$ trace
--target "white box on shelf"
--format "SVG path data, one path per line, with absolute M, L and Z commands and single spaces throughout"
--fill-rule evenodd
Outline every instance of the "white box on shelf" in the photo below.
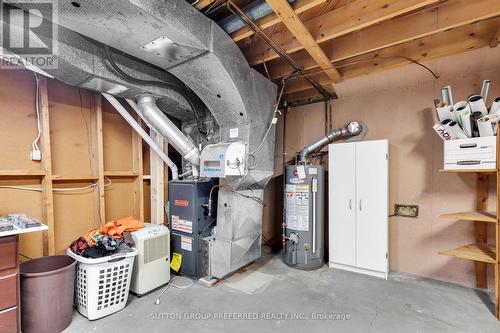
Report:
M 492 136 L 488 137 L 478 137 L 463 139 L 450 140 L 444 141 L 444 169 L 447 170 L 470 169 L 496 169 L 496 136 Z

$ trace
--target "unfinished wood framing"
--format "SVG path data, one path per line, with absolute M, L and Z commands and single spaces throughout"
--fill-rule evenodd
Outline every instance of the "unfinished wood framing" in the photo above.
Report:
M 105 183 L 104 174 L 104 159 L 103 144 L 102 121 L 102 96 L 99 94 L 94 94 L 92 98 L 91 129 L 92 127 L 92 166 L 93 176 L 97 176 L 97 187 L 94 193 L 95 206 L 99 209 L 96 210 L 96 220 L 98 220 L 101 225 L 105 223 L 105 202 L 104 187 Z
M 150 153 L 150 166 L 151 172 L 150 176 L 151 216 L 151 223 L 156 224 L 160 224 L 164 223 L 164 219 L 165 213 L 164 214 L 165 196 L 164 194 L 165 188 L 164 163 L 158 155 L 154 153 Z M 159 147 L 164 149 L 165 144 L 163 139 L 157 132 L 150 128 L 150 134 L 153 140 Z
M 42 180 L 42 221 L 48 226 L 48 230 L 43 234 L 44 246 L 44 255 L 51 255 L 55 254 L 55 234 L 53 190 L 52 183 L 52 165 L 51 146 L 50 131 L 49 110 L 49 106 L 47 86 L 47 81 L 45 77 L 40 77 L 40 112 L 41 110 L 40 120 L 42 147 L 42 164 L 45 174 Z
M 297 0 L 291 5 L 295 14 L 299 15 L 313 8 L 326 2 L 328 0 Z M 281 22 L 281 18 L 277 15 L 273 14 L 270 14 L 255 22 L 261 29 L 265 29 L 273 26 Z M 232 39 L 236 42 L 244 39 L 255 34 L 250 28 L 244 27 L 231 34 Z
M 402 1 L 394 0 L 367 0 L 365 1 L 355 1 L 345 6 L 305 22 L 304 25 L 318 44 L 353 32 L 414 11 L 439 2 L 439 0 L 406 0 Z M 243 50 L 250 64 L 255 65 L 267 61 L 278 58 L 277 54 L 268 48 L 264 42 L 255 42 L 249 50 Z M 288 53 L 293 53 L 305 48 L 290 32 L 286 32 L 272 38 Z
M 200 0 L 194 5 L 195 7 L 196 8 L 200 10 L 204 9 L 209 6 L 213 4 L 216 0 Z
M 298 16 L 293 10 L 286 0 L 267 0 L 267 2 L 280 18 L 287 28 L 299 42 L 329 78 L 334 82 L 339 82 L 341 79 L 341 75 L 332 65 L 330 61 Z
M 138 174 L 134 179 L 134 187 L 133 191 L 134 195 L 134 215 L 141 220 L 144 220 L 144 198 L 143 191 L 144 193 L 143 176 L 143 158 L 142 143 L 142 139 L 136 131 L 133 131 L 132 136 L 132 144 L 133 172 Z M 140 117 L 137 114 L 135 118 L 140 125 L 142 122 Z
M 4 159 L 0 163 L 0 185 L 39 187 L 41 191 L 26 191 L 10 189 L 0 189 L 0 215 L 23 212 L 40 220 L 50 228 L 47 232 L 21 235 L 20 240 L 21 253 L 31 258 L 47 255 L 64 253 L 71 241 L 77 238 L 90 228 L 97 227 L 113 219 L 132 215 L 144 220 L 144 209 L 143 154 L 149 154 L 147 147 L 143 148 L 142 140 L 109 105 L 103 105 L 101 95 L 40 77 L 41 144 L 42 160 L 39 164 L 28 159 L 31 142 L 36 136 L 36 115 L 34 105 L 35 88 L 33 73 L 24 70 L 2 71 L 0 78 L 0 86 L 10 86 L 20 92 L 16 97 L 4 96 L 0 113 L 5 121 L 0 126 L 6 140 L 0 141 Z M 93 188 L 79 191 L 61 192 L 56 189 L 83 188 L 93 184 Z M 16 149 L 9 149 L 15 143 Z
M 487 20 L 468 25 L 406 43 L 390 47 L 385 49 L 338 62 L 335 64 L 343 76 L 344 80 L 358 76 L 365 75 L 390 69 L 405 65 L 418 66 L 410 60 L 423 61 L 454 54 L 468 51 L 488 46 L 491 39 L 492 29 L 500 24 L 500 16 L 492 19 Z M 287 93 L 290 94 L 310 89 L 310 85 L 302 78 L 298 78 L 287 83 Z M 326 75 L 320 73 L 308 75 L 317 82 L 322 85 L 331 83 L 331 81 Z M 316 72 L 313 68 L 312 72 Z
M 496 141 L 496 148 L 497 146 L 496 155 L 497 166 L 496 183 L 496 200 L 497 222 L 495 226 L 495 238 L 496 242 L 495 246 L 496 258 L 496 262 L 493 267 L 494 271 L 495 281 L 494 279 L 495 289 L 495 313 L 496 317 L 500 320 L 500 217 L 498 213 L 500 210 L 500 181 L 499 172 L 500 168 L 498 164 L 500 160 L 500 136 L 497 134 Z M 497 132 L 500 128 L 500 125 L 497 125 Z
M 470 24 L 480 20 L 485 20 L 500 15 L 500 2 L 494 0 L 478 1 L 455 0 L 442 3 L 436 6 L 388 21 L 343 37 L 333 39 L 321 45 L 332 64 L 347 59 L 426 37 L 452 29 Z M 282 60 L 276 60 L 267 65 L 272 80 L 288 75 L 291 71 L 290 66 Z M 317 63 L 303 50 L 294 54 L 294 60 L 302 65 L 303 70 L 310 70 L 318 67 Z
M 288 54 L 304 73 L 289 82 L 285 92 L 286 101 L 301 104 L 315 102 L 323 94 L 317 89 L 312 89 L 310 83 L 302 77 L 306 75 L 319 86 L 332 90 L 331 84 L 347 79 L 435 58 L 454 54 L 487 46 L 494 47 L 498 46 L 499 34 L 500 1 L 492 0 L 471 1 L 465 0 L 341 0 L 336 1 L 316 0 L 298 0 L 291 4 L 284 0 L 269 0 L 268 3 L 275 11 L 253 22 L 277 45 Z M 237 43 L 250 64 L 267 77 L 276 81 L 294 74 L 296 69 L 278 55 L 266 42 L 255 36 L 253 30 L 246 26 L 230 34 L 231 38 Z M 226 16 L 221 9 L 207 15 L 217 21 Z M 243 8 L 249 2 L 233 0 L 235 4 Z M 194 7 L 207 6 L 197 2 Z
M 477 200 L 476 204 L 478 212 L 483 212 L 487 210 L 488 190 L 488 175 L 478 173 L 477 178 Z M 486 264 L 482 262 L 477 261 L 475 262 L 476 280 L 476 287 L 486 289 L 487 287 L 487 276 L 486 272 L 487 268 Z M 487 223 L 482 221 L 476 221 L 474 226 L 475 232 L 475 240 L 476 244 L 487 244 Z M 496 258 L 494 255 L 493 257 L 495 260 Z

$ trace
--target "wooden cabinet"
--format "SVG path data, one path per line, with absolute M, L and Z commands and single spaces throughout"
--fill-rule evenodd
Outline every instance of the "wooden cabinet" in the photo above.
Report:
M 12 333 L 20 331 L 20 305 L 19 282 L 18 240 L 18 235 L 13 236 L 0 237 L 0 332 L 5 333 Z
M 380 277 L 387 278 L 388 270 L 388 140 L 383 140 L 336 144 L 329 145 L 329 257 L 330 267 L 338 268 Z

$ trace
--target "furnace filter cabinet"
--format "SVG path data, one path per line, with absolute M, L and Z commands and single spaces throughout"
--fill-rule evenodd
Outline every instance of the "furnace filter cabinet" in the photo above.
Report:
M 324 248 L 323 242 L 324 226 L 324 171 L 322 166 L 312 165 L 293 165 L 286 168 L 285 203 L 286 227 L 285 236 L 288 240 L 285 253 L 285 262 L 290 265 L 300 269 L 315 269 L 323 266 Z

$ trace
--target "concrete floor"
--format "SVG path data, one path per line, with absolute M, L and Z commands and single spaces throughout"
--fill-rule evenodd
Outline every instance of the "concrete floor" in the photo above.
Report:
M 388 281 L 325 267 L 316 271 L 308 272 L 291 269 L 282 263 L 279 255 L 268 254 L 243 271 L 211 288 L 195 284 L 187 289 L 170 288 L 164 295 L 160 305 L 153 304 L 159 290 L 141 298 L 131 296 L 127 306 L 124 310 L 96 321 L 89 321 L 75 311 L 73 322 L 65 331 L 73 333 L 82 332 L 198 332 L 328 332 L 385 332 L 500 332 L 500 325 L 492 313 L 492 294 L 443 282 L 400 275 L 391 275 Z M 319 318 L 319 314 L 323 314 L 331 318 Z M 247 319 L 237 319 L 245 314 Z

